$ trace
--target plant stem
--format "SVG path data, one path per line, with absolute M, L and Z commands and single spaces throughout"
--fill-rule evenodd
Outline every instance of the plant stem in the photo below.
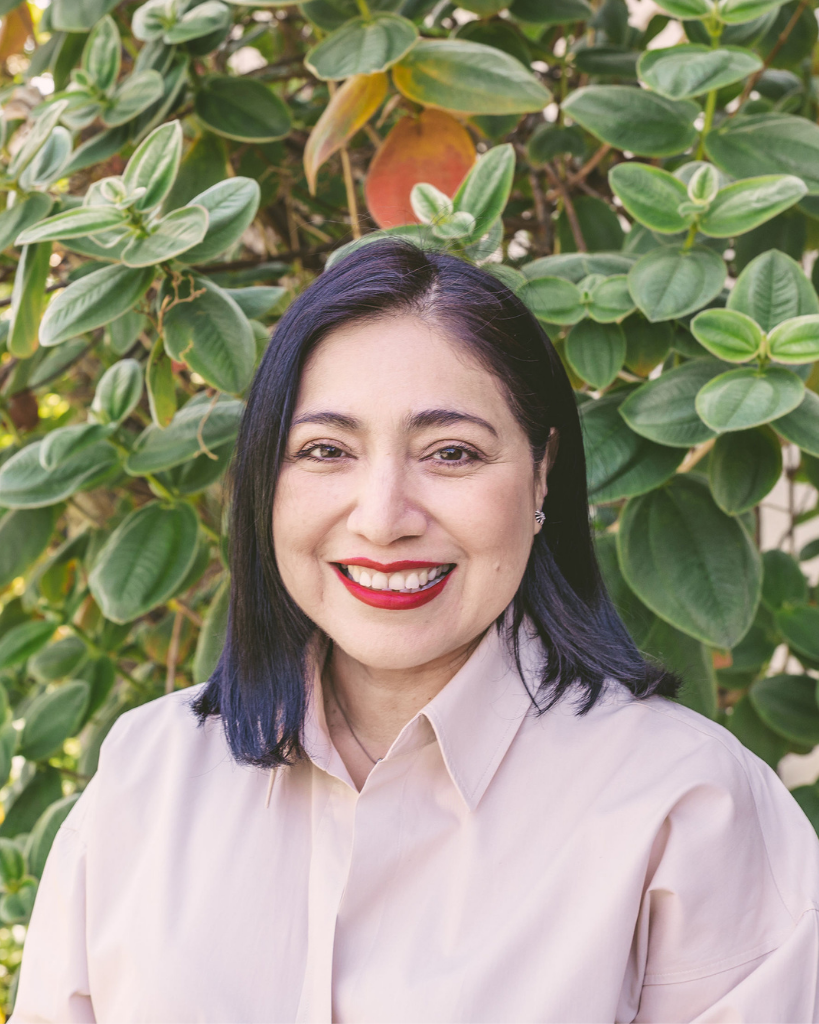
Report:
M 702 160 L 704 155 L 705 139 L 712 126 L 716 108 L 717 96 L 717 89 L 709 91 L 707 95 L 703 126 L 695 158 L 697 160 Z
M 683 245 L 683 251 L 687 251 L 691 249 L 694 243 L 696 237 L 698 225 L 696 220 L 690 227 L 685 241 Z
M 372 19 L 372 13 L 366 0 L 356 0 L 359 11 L 362 17 L 368 21 Z

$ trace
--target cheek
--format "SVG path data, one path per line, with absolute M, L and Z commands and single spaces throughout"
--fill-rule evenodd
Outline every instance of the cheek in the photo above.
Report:
M 307 561 L 315 558 L 318 547 L 327 534 L 332 517 L 330 495 L 325 481 L 321 481 L 317 476 L 299 472 L 298 468 L 288 466 L 283 468 L 278 481 L 273 510 L 272 525 L 273 540 L 278 565 L 283 578 L 288 587 L 296 570 L 300 579 L 304 579 Z

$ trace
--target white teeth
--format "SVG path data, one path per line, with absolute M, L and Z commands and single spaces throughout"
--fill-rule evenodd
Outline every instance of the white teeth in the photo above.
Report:
M 403 575 L 400 573 L 394 573 L 389 578 L 389 589 L 395 591 L 400 591 L 405 589 L 405 583 Z
M 372 589 L 379 590 L 385 590 L 390 589 L 389 580 L 386 574 L 382 572 L 376 572 L 373 576 L 371 585 Z
M 359 583 L 361 578 L 362 570 L 360 566 L 352 565 L 348 567 L 349 574 L 355 582 Z
M 358 581 L 361 585 L 368 588 L 372 586 L 372 578 L 370 574 L 366 570 L 362 570 Z
M 413 572 L 407 578 L 405 584 L 406 589 L 412 590 L 416 590 L 421 586 L 419 575 Z
M 438 566 L 429 570 L 428 578 L 430 582 L 437 578 L 439 571 Z
M 425 586 L 428 582 L 429 573 L 427 569 L 423 569 L 418 573 L 418 578 L 421 586 Z
M 386 573 L 364 569 L 360 565 L 350 564 L 344 566 L 350 578 L 360 585 L 375 590 L 385 590 L 397 592 L 411 592 L 423 588 L 444 576 L 453 565 L 440 565 L 430 569 L 422 569 L 418 571 L 413 571 L 406 575 L 402 573 L 393 573 L 388 576 Z

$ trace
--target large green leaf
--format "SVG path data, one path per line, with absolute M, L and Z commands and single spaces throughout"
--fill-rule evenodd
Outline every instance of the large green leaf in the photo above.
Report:
M 712 493 L 717 503 L 724 512 L 731 515 L 738 515 L 753 508 L 773 489 L 782 473 L 782 457 L 780 445 L 774 433 L 767 426 L 755 429 L 724 434 L 717 438 L 709 460 L 709 479 Z
M 246 388 L 252 376 L 256 354 L 253 333 L 248 321 L 234 300 L 224 291 L 207 278 L 187 275 L 178 289 L 179 302 L 168 307 L 163 319 L 165 348 L 172 358 L 184 361 L 210 384 L 222 391 L 238 394 Z M 163 285 L 162 298 L 175 295 L 167 285 Z
M 252 179 L 243 177 L 233 177 L 219 182 L 198 195 L 188 205 L 202 207 L 207 211 L 208 217 L 207 231 L 202 241 L 181 255 L 182 261 L 188 264 L 206 264 L 234 245 L 254 219 L 260 203 L 261 193 L 258 183 Z
M 627 584 L 622 574 L 617 554 L 616 536 L 612 533 L 606 533 L 595 536 L 596 554 L 606 588 L 617 611 L 636 644 L 641 647 L 656 621 L 654 613 L 643 604 Z
M 6 803 L 6 816 L 0 828 L 0 835 L 11 837 L 30 832 L 43 812 L 56 801 L 62 798 L 62 776 L 59 770 L 51 765 L 31 773 L 26 773 L 27 777 L 24 785 L 15 784 L 12 788 L 14 799 L 10 806 Z
M 629 501 L 621 519 L 618 534 L 618 552 L 623 573 L 631 588 L 649 608 L 676 628 L 714 647 L 731 648 L 750 627 L 759 600 L 762 573 L 760 556 L 744 528 L 737 520 L 724 514 L 714 502 L 706 485 L 697 479 L 679 473 L 663 487 Z
M 634 314 L 623 322 L 627 345 L 625 365 L 632 372 L 642 377 L 648 377 L 651 371 L 663 362 L 668 355 L 674 336 L 671 323 L 650 324 L 639 314 Z
M 714 431 L 704 424 L 697 413 L 695 403 L 697 394 L 706 383 L 724 371 L 726 364 L 710 359 L 697 359 L 663 373 L 656 379 L 641 385 L 621 406 L 621 414 L 630 427 L 640 435 L 660 444 L 686 448 L 703 442 L 714 436 Z
M 819 662 L 819 608 L 813 605 L 804 604 L 794 607 L 786 607 L 779 610 L 776 614 L 776 624 L 786 643 L 796 655 L 805 657 L 811 662 Z
M 219 0 L 206 0 L 188 11 L 164 32 L 164 41 L 170 45 L 176 45 L 219 32 L 227 28 L 231 21 L 231 13 L 228 7 Z
M 641 257 L 629 272 L 629 288 L 637 305 L 649 321 L 654 322 L 679 318 L 702 308 L 719 294 L 725 281 L 727 270 L 722 257 L 711 249 L 696 246 L 688 250 L 680 250 L 670 247 L 654 250 Z
M 37 620 L 25 622 L 10 629 L 0 637 L 0 668 L 12 667 L 21 664 L 43 647 L 53 635 L 57 627 L 57 623 L 50 620 Z
M 92 410 L 101 423 L 120 423 L 132 412 L 139 402 L 143 385 L 143 372 L 140 363 L 133 359 L 122 359 L 109 368 L 99 380 L 92 404 Z
M 208 226 L 208 213 L 202 206 L 190 205 L 173 211 L 151 225 L 148 234 L 132 239 L 122 252 L 122 260 L 125 265 L 136 268 L 149 267 L 165 262 L 183 253 L 204 240 Z
M 696 408 L 700 417 L 709 427 L 718 432 L 742 430 L 762 424 L 787 414 L 801 403 L 804 393 L 804 385 L 795 373 L 780 367 L 769 366 L 764 368 L 744 367 L 728 371 L 716 377 L 703 386 L 696 398 Z
M 182 147 L 182 129 L 178 120 L 162 125 L 149 134 L 133 153 L 123 173 L 123 184 L 130 195 L 140 188 L 147 190 L 134 204 L 136 210 L 146 212 L 158 206 L 168 194 L 175 180 L 180 163 Z
M 741 273 L 729 295 L 727 306 L 751 316 L 766 333 L 783 321 L 794 317 L 819 313 L 819 301 L 812 286 L 795 260 L 775 249 L 764 252 L 749 263 Z
M 584 317 L 585 311 L 580 290 L 575 284 L 565 278 L 545 276 L 528 280 L 520 289 L 518 293 L 520 297 L 538 318 L 548 323 L 565 324 L 575 324 Z
M 48 433 L 39 446 L 39 460 L 44 469 L 51 471 L 82 450 L 105 439 L 110 432 L 107 427 L 96 423 L 81 423 L 58 428 Z
M 678 18 L 683 19 L 699 19 L 704 18 L 712 14 L 713 9 L 711 4 L 706 0 L 662 0 L 659 6 L 666 11 Z
M 370 74 L 384 71 L 403 57 L 418 39 L 418 30 L 412 22 L 398 15 L 389 13 L 377 13 L 368 19 L 361 17 L 351 19 L 309 50 L 305 57 L 305 65 L 321 80 L 340 80 L 359 74 Z
M 703 311 L 692 320 L 690 327 L 692 334 L 705 348 L 718 358 L 731 362 L 746 362 L 757 356 L 763 343 L 763 334 L 757 323 L 749 316 L 734 310 L 716 308 Z
M 565 345 L 566 356 L 571 366 L 580 377 L 596 388 L 606 388 L 617 376 L 622 367 L 625 358 L 626 346 L 625 336 L 621 326 L 615 323 L 597 323 L 591 320 L 583 320 L 571 329 Z
M 119 623 L 130 622 L 162 603 L 175 593 L 189 570 L 197 551 L 198 519 L 191 505 L 181 504 L 169 508 L 155 502 L 134 510 L 114 531 L 101 551 L 89 578 L 90 589 L 106 618 Z
M 64 741 L 75 733 L 81 724 L 90 694 L 89 684 L 84 681 L 72 681 L 41 695 L 32 702 L 25 714 L 25 723 L 20 740 L 19 754 L 32 761 L 43 760 L 52 755 L 60 749 Z
M 25 572 L 47 547 L 54 529 L 57 510 L 52 507 L 45 507 L 40 509 L 11 511 L 0 518 L 0 591 Z
M 38 334 L 42 343 L 41 327 L 43 310 L 46 301 L 45 287 L 50 268 L 51 242 L 24 246 L 15 274 L 11 300 L 11 313 L 7 341 L 7 347 L 10 354 L 22 359 L 30 357 L 38 346 Z
M 641 646 L 643 652 L 656 659 L 679 676 L 683 684 L 675 698 L 678 702 L 710 718 L 715 718 L 717 711 L 717 681 L 710 652 L 701 642 L 676 629 L 658 617 Z
M 592 253 L 571 252 L 540 258 L 523 265 L 521 271 L 527 279 L 546 277 L 554 277 L 563 278 L 577 284 L 592 274 L 607 276 L 627 274 L 638 258 L 630 254 L 606 252 Z
M 22 189 L 45 189 L 57 179 L 65 176 L 63 170 L 69 160 L 73 145 L 72 134 L 62 126 L 57 126 L 52 131 L 49 138 L 20 176 L 19 184 Z
M 773 421 L 772 425 L 780 435 L 792 443 L 797 445 L 801 450 L 819 458 L 819 395 L 810 390 L 806 389 L 803 396 L 801 404 L 791 412 Z
M 763 17 L 780 7 L 782 0 L 721 0 L 718 6 L 720 18 L 729 25 L 746 23 Z
M 208 128 L 217 134 L 236 141 L 256 143 L 273 141 L 284 137 L 289 133 L 291 125 L 290 113 L 284 102 L 261 82 L 254 79 L 219 75 L 213 75 L 205 79 L 196 95 L 195 108 L 198 117 Z
M 819 706 L 816 699 L 816 681 L 808 676 L 780 674 L 756 681 L 748 693 L 755 710 L 764 723 L 777 734 L 794 743 L 812 747 L 819 744 Z
M 778 173 L 793 175 L 803 180 L 811 194 L 819 194 L 819 127 L 809 119 L 788 114 L 771 112 L 725 119 L 720 125 L 706 135 L 705 148 L 712 160 L 727 173 L 737 178 Z
M 788 749 L 787 741 L 769 728 L 758 715 L 747 695 L 742 697 L 734 707 L 727 721 L 727 727 L 743 744 L 773 768 L 775 768 Z
M 272 309 L 286 293 L 287 289 L 276 286 L 255 286 L 242 288 L 229 288 L 223 289 L 237 304 L 246 317 L 253 320 L 257 320 L 269 313 Z
M 551 99 L 549 91 L 515 58 L 493 47 L 458 39 L 427 40 L 422 38 L 392 70 L 393 79 L 400 92 L 413 102 L 463 113 L 480 114 L 502 114 L 525 113 L 541 110 Z
M 18 245 L 25 245 L 38 242 L 78 238 L 119 227 L 127 221 L 127 214 L 113 206 L 101 206 L 83 206 L 68 210 L 38 222 L 22 232 L 14 242 Z
M 693 123 L 699 111 L 697 104 L 689 100 L 677 101 L 640 89 L 627 86 L 595 85 L 581 88 L 572 93 L 562 106 L 571 118 L 600 139 L 616 148 L 647 156 L 668 156 L 681 153 L 692 145 L 697 135 Z
M 616 165 L 609 173 L 609 182 L 614 193 L 619 197 L 628 213 L 637 220 L 654 231 L 671 234 L 685 231 L 691 218 L 679 214 L 679 205 L 688 201 L 687 189 L 682 181 L 663 169 L 635 162 L 624 162 Z
M 819 314 L 811 314 L 790 319 L 779 324 L 769 333 L 768 344 L 772 358 L 777 362 L 798 365 L 819 360 Z
M 598 399 L 583 403 L 579 409 L 584 440 L 589 498 L 593 503 L 603 503 L 643 494 L 664 483 L 675 472 L 685 455 L 685 449 L 667 447 L 651 442 L 631 430 L 619 414 L 619 407 L 629 392 L 619 389 Z
M 86 32 L 92 29 L 96 23 L 116 7 L 120 0 L 53 0 L 50 11 L 52 27 L 58 31 L 71 32 Z
M 101 441 L 82 450 L 50 470 L 44 469 L 39 458 L 42 441 L 23 448 L 0 466 L 0 506 L 11 508 L 39 508 L 51 505 L 66 498 L 96 478 L 102 476 L 118 462 L 117 451 L 106 441 Z
M 42 876 L 48 854 L 59 829 L 73 806 L 80 797 L 81 793 L 73 793 L 50 805 L 38 819 L 32 831 L 28 849 L 28 869 L 30 874 L 37 878 Z
M 135 269 L 116 264 L 92 272 L 72 283 L 51 302 L 42 320 L 40 330 L 40 343 L 45 346 L 53 346 L 109 323 L 128 311 L 144 296 L 153 281 L 154 267 Z
M 453 207 L 456 212 L 466 211 L 476 218 L 472 236 L 480 239 L 503 213 L 512 187 L 515 169 L 515 155 L 513 146 L 507 143 L 491 149 L 479 159 L 460 186 L 453 199 Z
M 103 123 L 110 129 L 130 122 L 162 97 L 164 90 L 164 83 L 161 75 L 155 70 L 150 69 L 133 74 L 122 83 L 115 93 L 110 105 L 105 109 L 102 115 Z
M 193 666 L 193 677 L 195 682 L 204 682 L 208 680 L 216 666 L 224 645 L 227 630 L 230 590 L 230 581 L 227 577 L 220 585 L 213 598 L 204 619 L 197 643 Z
M 69 105 L 67 100 L 61 100 L 48 105 L 45 109 L 35 120 L 24 142 L 15 153 L 8 165 L 7 176 L 12 179 L 17 178 L 35 157 L 46 143 Z
M 87 39 L 82 56 L 82 67 L 93 80 L 97 88 L 102 92 L 106 92 L 113 87 L 119 76 L 121 64 L 121 38 L 115 20 L 108 14 L 94 28 Z
M 4 250 L 14 243 L 16 238 L 30 226 L 42 220 L 49 212 L 53 203 L 50 197 L 41 193 L 35 193 L 9 207 L 0 214 L 0 251 Z
M 602 324 L 618 323 L 634 311 L 635 305 L 628 287 L 627 275 L 614 275 L 593 286 L 586 304 L 588 313 L 592 320 Z
M 720 190 L 715 199 L 703 215 L 699 225 L 701 231 L 710 236 L 727 238 L 749 231 L 779 214 L 790 207 L 806 194 L 807 188 L 800 178 L 789 175 L 768 175 L 736 182 Z
M 33 657 L 29 661 L 27 669 L 39 682 L 48 683 L 67 678 L 73 674 L 87 656 L 87 648 L 84 642 L 74 635 L 69 635 L 43 648 Z
M 671 99 L 684 99 L 700 95 L 714 89 L 718 89 L 742 80 L 762 67 L 762 62 L 758 56 L 750 51 L 737 47 L 721 47 L 716 49 L 698 44 L 685 44 L 663 49 L 647 50 L 640 59 L 637 68 L 639 76 L 652 90 Z
M 126 471 L 134 476 L 170 469 L 190 460 L 203 450 L 203 444 L 210 452 L 234 440 L 237 434 L 243 409 L 241 402 L 223 397 L 213 403 L 205 394 L 189 401 L 174 417 L 170 425 L 163 430 L 151 424 L 138 438 L 133 451 L 125 465 Z
M 776 614 L 785 604 L 792 605 L 803 603 L 808 600 L 808 583 L 796 559 L 781 549 L 770 549 L 763 554 L 764 574 L 762 592 L 762 603 L 770 611 Z

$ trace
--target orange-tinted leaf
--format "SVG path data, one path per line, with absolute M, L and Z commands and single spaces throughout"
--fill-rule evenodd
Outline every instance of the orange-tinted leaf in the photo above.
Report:
M 319 168 L 353 135 L 365 124 L 383 102 L 387 92 L 387 76 L 383 71 L 368 75 L 356 75 L 348 79 L 332 98 L 311 132 L 304 153 L 304 167 L 311 194 L 315 194 L 316 179 Z
M 25 43 L 29 36 L 33 34 L 33 29 L 31 17 L 27 3 L 23 3 L 4 17 L 0 29 L 0 60 L 6 60 L 9 56 L 22 53 Z
M 474 164 L 476 152 L 470 135 L 460 122 L 441 110 L 427 108 L 418 117 L 404 116 L 392 129 L 370 165 L 365 187 L 368 209 L 380 228 L 385 228 L 418 222 L 410 202 L 410 194 L 414 185 L 423 182 L 433 185 L 448 196 L 453 196 L 462 180 Z

